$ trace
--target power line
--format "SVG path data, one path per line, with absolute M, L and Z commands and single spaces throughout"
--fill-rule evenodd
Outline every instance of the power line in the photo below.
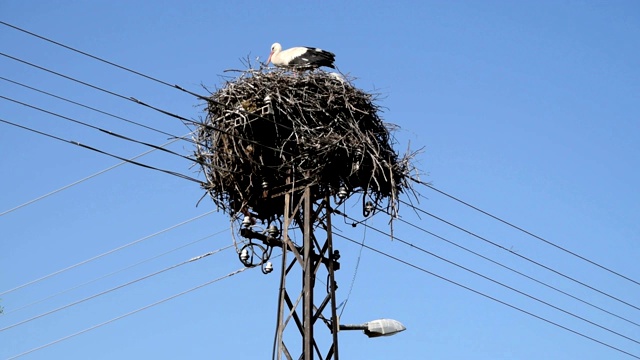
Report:
M 7 54 L 0 52 L 0 55 L 21 63 L 38 69 L 55 75 L 91 88 L 103 92 L 121 99 L 129 101 L 149 108 L 175 118 L 197 124 L 197 122 L 152 106 L 141 101 L 133 97 L 128 97 L 115 92 L 89 83 L 58 72 L 33 63 Z
M 187 122 L 203 125 L 193 120 L 185 118 L 167 111 L 154 107 L 139 100 L 134 97 L 128 97 L 103 88 L 72 77 L 19 58 L 0 52 L 0 55 L 21 63 L 41 70 L 94 89 L 117 97 L 126 100 L 134 102 L 138 104 L 152 109 Z M 229 106 L 223 103 L 213 100 L 212 98 L 203 96 L 192 92 L 182 88 L 177 85 L 172 85 L 160 80 L 154 79 L 164 84 L 188 93 L 200 99 L 224 108 L 228 108 Z M 290 127 L 273 120 L 243 109 L 238 108 L 234 108 L 233 111 L 237 112 L 270 122 L 285 129 L 294 130 Z M 220 129 L 215 130 L 222 131 Z M 143 75 L 145 77 L 149 76 Z
M 205 185 L 202 181 L 184 174 L 156 167 L 135 161 L 98 149 L 76 141 L 64 139 L 60 137 L 22 125 L 0 118 L 0 122 L 4 123 L 57 140 L 63 142 L 68 143 L 112 157 L 128 163 L 152 170 L 158 171 L 203 185 Z M 179 156 L 198 163 L 202 165 L 201 161 L 189 158 L 156 145 L 142 142 L 132 139 L 98 128 L 100 130 L 109 134 L 135 142 L 160 150 L 172 153 Z M 231 170 L 219 167 L 212 164 L 204 164 L 208 167 L 224 172 L 233 171 Z M 258 142 L 236 136 L 248 142 Z M 280 150 L 270 147 L 261 145 L 261 146 L 278 151 Z M 7 98 L 0 95 L 0 98 Z M 94 127 L 94 126 L 86 124 L 87 126 Z
M 63 337 L 51 342 L 10 357 L 8 360 L 14 359 L 45 348 L 68 339 L 95 329 L 134 314 L 186 294 L 206 286 L 235 275 L 249 269 L 245 267 L 228 274 L 184 291 L 158 301 L 143 307 L 127 313 L 102 323 L 93 326 L 67 336 Z
M 173 85 L 171 84 L 153 77 L 131 69 L 88 53 L 77 49 L 45 37 L 29 31 L 7 23 L 3 21 L 0 21 L 0 24 L 7 26 L 40 39 L 54 44 L 83 55 L 118 68 L 156 82 L 179 90 L 184 91 L 192 95 L 196 95 L 197 97 L 202 98 L 202 96 L 192 93 L 184 89 L 177 85 Z
M 582 260 L 599 268 L 633 283 L 640 286 L 640 282 L 633 279 L 598 263 L 576 253 L 552 242 L 541 237 L 499 217 L 494 215 L 460 199 L 437 188 L 425 182 L 413 178 L 412 180 L 445 196 L 496 220 L 515 229 L 524 233 L 545 243 Z
M 22 59 L 0 52 L 0 55 L 21 63 L 38 69 L 55 75 L 80 84 L 91 88 L 108 94 L 119 98 L 125 100 L 130 101 L 135 103 L 149 108 L 158 111 L 162 113 L 182 120 L 186 120 L 193 123 L 197 123 L 198 122 L 188 119 L 184 118 L 180 116 L 158 108 L 156 108 L 141 101 L 135 98 L 122 95 L 115 92 L 89 83 L 55 71 Z
M 251 139 L 245 138 L 241 136 L 223 129 L 201 122 L 195 121 L 148 104 L 134 97 L 128 97 L 100 87 L 74 78 L 18 58 L 12 56 L 4 53 L 0 52 L 1 55 L 13 60 L 69 80 L 92 88 L 98 90 L 125 100 L 131 101 L 137 104 L 177 119 L 189 124 L 220 132 L 232 137 L 234 137 L 260 147 L 281 153 L 292 155 L 290 152 L 272 147 Z M 277 126 L 293 130 L 291 128 L 272 119 L 266 118 L 260 115 L 252 113 L 242 109 L 234 108 L 233 111 L 244 114 L 273 123 Z M 193 94 L 205 100 L 226 108 L 229 106 L 220 103 L 208 98 L 192 93 Z M 303 157 L 298 155 L 297 158 Z M 292 162 L 296 160 L 293 158 Z
M 79 304 L 84 302 L 109 293 L 125 287 L 168 271 L 189 263 L 199 260 L 203 258 L 233 247 L 233 245 L 228 245 L 228 246 L 209 252 L 163 269 L 125 283 L 90 296 L 62 306 L 57 308 L 10 325 L 0 329 L 0 332 L 2 332 L 18 326 L 57 312 Z
M 258 146 L 271 150 L 288 154 L 292 154 L 289 152 L 262 144 L 260 142 L 242 137 L 238 135 L 205 123 L 201 123 L 156 107 L 146 103 L 134 97 L 128 97 L 86 82 L 74 78 L 46 68 L 1 52 L 0 55 L 41 70 L 64 78 L 120 98 L 148 108 L 190 124 L 221 132 L 225 134 L 245 141 Z M 234 111 L 244 113 L 273 123 L 278 126 L 287 127 L 283 124 L 280 124 L 274 120 L 262 117 L 262 116 L 239 109 L 234 109 Z M 227 106 L 221 103 L 216 103 L 225 107 Z M 203 98 L 206 100 L 209 98 Z
M 640 327 L 640 324 L 605 309 L 562 290 L 537 279 L 524 273 L 512 268 L 481 254 L 456 243 L 421 227 L 415 224 L 400 218 L 396 219 L 434 237 L 450 244 L 470 253 L 494 264 L 506 269 L 546 287 L 556 291 L 575 300 L 576 300 L 610 315 L 639 327 Z
M 181 173 L 160 168 L 128 159 L 90 146 L 77 141 L 69 140 L 22 125 L 9 121 L 0 118 L 1 122 L 60 141 L 71 144 L 121 160 L 141 167 L 161 172 L 203 185 L 202 181 Z M 86 126 L 97 129 L 107 134 L 150 147 L 154 149 L 164 151 L 172 154 L 203 165 L 202 161 L 190 158 L 157 145 L 139 141 L 131 138 L 96 127 L 92 125 L 83 123 L 73 119 L 69 118 L 26 104 L 25 105 L 72 121 L 81 123 Z M 222 168 L 211 164 L 203 164 L 208 167 L 217 169 L 218 171 L 229 172 L 232 170 Z M 13 100 L 0 95 L 0 98 L 18 102 Z
M 99 109 L 86 105 L 52 93 L 27 85 L 23 83 L 0 76 L 0 80 L 3 80 L 11 83 L 46 95 L 93 111 L 122 121 L 136 125 L 161 134 L 169 136 L 172 138 L 176 138 L 178 137 L 172 134 L 134 121 Z M 191 139 L 184 139 L 185 140 L 196 143 Z
M 186 159 L 192 161 L 205 165 L 210 168 L 215 168 L 220 171 L 231 171 L 211 164 L 203 164 L 201 160 L 190 158 L 178 153 L 168 150 L 156 145 L 136 140 L 77 120 L 28 104 L 0 95 L 0 98 L 20 104 L 46 113 L 52 115 L 95 129 L 113 136 L 154 148 Z M 188 180 L 196 182 L 202 185 L 202 181 L 180 173 L 155 167 L 118 156 L 108 152 L 74 141 L 68 140 L 37 130 L 5 120 L 0 119 L 1 122 L 11 125 L 64 142 L 70 143 L 100 153 L 146 168 L 162 172 Z M 262 147 L 276 151 L 281 151 L 281 150 L 261 144 L 259 142 L 244 138 L 234 134 L 228 134 L 251 143 L 255 143 Z M 163 110 L 154 108 L 159 111 L 188 121 L 189 120 L 178 115 L 171 114 Z M 215 130 L 227 133 L 227 132 L 205 124 L 199 124 L 205 127 L 213 128 Z M 137 100 L 134 100 L 146 106 L 149 106 Z
M 46 68 L 10 55 L 0 52 L 0 55 L 29 66 L 34 67 L 41 70 L 58 76 L 66 79 L 83 85 L 94 89 L 128 101 L 134 101 L 129 98 L 123 95 L 114 92 L 80 80 L 74 78 L 52 70 Z
M 5 315 L 16 312 L 31 306 L 53 298 L 68 292 L 82 287 L 130 269 L 161 257 L 176 251 L 187 247 L 212 237 L 228 230 L 225 229 L 218 232 L 201 238 L 154 256 L 117 270 L 72 287 L 32 302 L 15 309 L 10 310 L 3 313 Z
M 186 175 L 176 172 L 151 166 L 140 162 L 130 160 L 125 158 L 75 141 L 63 139 L 63 138 L 37 130 L 5 120 L 0 118 L 0 122 L 20 128 L 63 142 L 68 143 L 99 153 L 142 167 L 161 172 L 187 180 L 202 184 L 202 181 Z M 153 145 L 151 146 L 155 148 L 159 146 Z
M 120 98 L 130 101 L 166 115 L 180 120 L 184 123 L 186 123 L 221 132 L 225 134 L 245 141 L 260 147 L 278 152 L 290 154 L 286 151 L 265 145 L 255 140 L 245 138 L 241 136 L 213 126 L 195 121 L 148 104 L 134 97 L 128 97 L 100 87 L 74 78 L 46 68 L 0 52 L 1 55 L 22 63 L 92 88 Z M 139 141 L 131 138 L 89 125 L 71 118 L 60 115 L 7 97 L 3 97 L 4 99 L 18 103 L 65 119 L 71 121 L 95 128 L 110 135 L 141 144 L 152 147 L 156 147 L 155 145 Z M 169 174 L 191 180 L 194 179 L 174 172 L 169 172 L 159 169 L 135 163 L 137 165 L 169 173 Z M 234 111 L 242 112 L 274 123 L 279 126 L 284 126 L 271 119 L 268 119 L 261 116 L 238 109 L 234 109 Z M 113 155 L 78 143 L 72 142 L 74 144 L 114 157 L 122 159 Z M 42 92 L 43 91 L 3 78 L 11 82 Z M 181 157 L 185 156 L 171 151 L 160 149 Z M 199 160 L 186 157 L 189 161 L 200 162 Z M 139 124 L 140 125 L 158 131 L 159 130 Z M 44 92 L 47 94 L 60 98 L 60 97 Z M 218 168 L 222 171 L 229 171 L 224 169 Z M 209 168 L 214 165 L 208 164 Z M 131 120 L 124 119 L 126 122 Z M 190 141 L 196 144 L 198 142 Z M 164 133 L 173 136 L 172 134 Z M 67 101 L 71 100 L 63 99 Z M 224 104 L 219 105 L 224 106 Z
M 146 155 L 156 150 L 157 149 L 153 148 L 152 149 L 121 162 L 76 181 L 57 189 L 36 198 L 19 205 L 0 213 L 0 216 L 2 216 L 46 198 L 57 193 L 72 187 L 90 179 L 98 176 L 116 168 Z M 176 138 L 164 144 L 160 145 L 160 147 L 167 146 L 181 139 L 180 138 Z
M 0 95 L 0 98 L 49 114 L 88 127 L 98 130 L 109 135 L 156 149 L 203 165 L 201 160 L 188 157 L 157 145 L 133 139 L 123 135 L 68 117 L 10 98 Z M 201 181 L 186 175 L 179 173 L 158 168 L 152 166 L 129 160 L 121 157 L 89 146 L 75 141 L 66 140 L 59 137 L 36 130 L 4 120 L 0 120 L 2 122 L 52 138 L 61 141 L 69 143 L 122 160 L 126 161 L 139 166 L 165 173 L 202 184 Z M 229 135 L 274 151 L 280 151 L 280 150 L 240 136 L 205 124 L 201 124 L 197 122 L 149 105 L 142 102 L 134 98 L 130 98 L 135 102 L 184 121 L 190 122 L 225 133 Z M 217 167 L 211 164 L 205 164 L 209 167 L 216 168 L 220 171 L 230 171 L 230 170 Z
M 72 51 L 83 55 L 107 64 L 153 81 L 171 88 L 179 90 L 200 99 L 223 107 L 227 107 L 226 105 L 215 100 L 209 97 L 204 96 L 188 90 L 176 84 L 171 84 L 167 82 L 151 76 L 107 60 L 80 50 L 45 37 L 13 25 L 7 23 L 3 21 L 0 21 L 1 24 L 51 43 Z M 279 124 L 274 121 L 241 109 L 238 109 L 239 112 L 252 115 L 265 120 L 271 121 L 280 126 L 290 129 L 291 128 L 283 124 Z M 7 56 L 7 55 L 0 53 L 2 55 Z
M 197 160 L 183 155 L 160 146 L 137 140 L 128 137 L 87 123 L 79 120 L 56 113 L 30 104 L 26 103 L 1 95 L 0 94 L 0 99 L 2 99 L 48 114 L 74 123 L 100 131 L 106 134 L 132 142 L 156 149 L 182 158 L 191 161 L 196 162 L 200 162 Z
M 169 231 L 213 213 L 216 210 L 212 210 L 184 221 L 152 234 L 143 237 L 134 241 L 118 247 L 80 262 L 31 281 L 0 293 L 0 296 L 2 296 L 23 288 L 34 284 L 77 267 L 98 259 L 123 249 Z
M 573 317 L 581 320 L 599 328 L 638 344 L 640 344 L 640 341 L 634 339 L 597 323 L 580 316 L 529 294 L 491 278 L 478 272 L 447 259 L 418 246 L 410 243 L 401 239 L 396 236 L 392 237 L 399 242 L 412 248 L 436 258 L 447 263 L 462 269 L 475 275 L 522 295 Z M 370 225 L 362 224 L 366 227 L 387 236 L 391 236 L 391 235 Z M 356 219 L 351 218 L 345 214 L 344 216 L 352 220 Z M 335 212 L 340 215 L 343 213 Z
M 340 234 L 334 234 L 353 243 L 366 248 L 372 251 L 415 269 L 438 278 L 496 302 L 548 323 L 582 337 L 637 359 L 640 359 L 640 356 L 638 356 L 614 346 L 570 328 L 518 307 L 462 284 L 430 271 L 404 260 L 367 245 L 363 245 L 358 242 Z
M 624 304 L 637 310 L 640 310 L 640 307 L 634 305 L 615 296 L 609 294 L 583 282 L 560 272 L 548 266 L 525 256 L 512 251 L 501 245 L 479 235 L 473 232 L 439 217 L 426 211 L 401 200 L 399 202 L 414 208 L 414 209 L 448 225 L 499 248 L 508 252 L 529 262 L 545 269 L 576 283 L 586 287 L 600 294 Z

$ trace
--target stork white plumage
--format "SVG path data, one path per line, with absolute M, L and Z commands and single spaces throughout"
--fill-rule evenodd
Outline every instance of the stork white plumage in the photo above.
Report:
M 271 48 L 271 52 L 266 64 L 270 62 L 279 67 L 285 67 L 311 69 L 315 69 L 324 66 L 334 68 L 335 54 L 318 48 L 308 47 L 295 47 L 284 50 L 282 50 L 282 46 L 278 43 L 274 43 Z

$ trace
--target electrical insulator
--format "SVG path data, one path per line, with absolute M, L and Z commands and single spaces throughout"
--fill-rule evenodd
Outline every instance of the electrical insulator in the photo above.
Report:
M 365 210 L 367 213 L 371 213 L 373 211 L 374 207 L 373 203 L 371 201 L 367 201 L 365 205 Z
M 265 263 L 264 269 L 264 273 L 267 274 L 273 271 L 273 266 L 271 262 L 269 261 Z
M 271 102 L 271 98 L 268 94 L 264 99 L 264 101 L 267 105 L 266 112 L 266 114 L 270 114 L 268 115 L 274 114 L 273 107 Z M 264 109 L 263 111 L 263 115 L 265 115 Z
M 347 197 L 348 193 L 346 187 L 342 186 L 340 186 L 337 194 L 340 199 L 345 199 Z
M 263 189 L 267 189 L 269 188 L 269 184 L 266 180 L 262 182 L 262 187 Z
M 272 225 L 268 227 L 267 231 L 271 237 L 276 238 L 279 236 L 279 232 L 278 228 L 274 225 Z
M 245 216 L 242 222 L 242 224 L 243 226 L 248 228 L 252 223 L 252 220 L 250 216 Z
M 240 258 L 243 263 L 246 263 L 249 258 L 249 254 L 247 249 L 246 248 L 241 251 Z

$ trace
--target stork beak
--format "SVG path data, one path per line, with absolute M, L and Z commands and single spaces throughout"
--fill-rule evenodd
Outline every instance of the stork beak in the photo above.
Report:
M 269 64 L 272 56 L 273 54 L 273 52 L 271 52 L 266 63 L 267 64 Z

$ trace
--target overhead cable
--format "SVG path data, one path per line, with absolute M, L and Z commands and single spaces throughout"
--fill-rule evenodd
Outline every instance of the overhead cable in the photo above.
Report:
M 59 270 L 23 284 L 0 293 L 0 296 L 2 296 L 23 288 L 34 284 L 72 269 L 98 259 L 116 252 L 154 237 L 174 229 L 211 214 L 215 212 L 215 209 L 207 212 L 184 221 L 164 229 L 131 242 L 85 260 L 65 268 Z
M 372 251 L 398 262 L 425 273 L 477 294 L 518 311 L 560 328 L 609 348 L 637 359 L 640 359 L 640 356 L 638 356 L 585 334 L 531 312 L 479 291 L 438 274 L 425 269 L 424 268 L 374 248 L 368 245 L 363 245 L 357 241 L 336 233 L 335 235 L 360 246 L 362 246 Z
M 228 230 L 226 229 L 190 242 L 149 258 L 140 261 L 109 273 L 64 290 L 58 292 L 14 309 L 8 310 L 3 313 L 5 315 L 16 312 L 31 306 L 45 301 L 79 288 L 106 278 L 130 269 L 140 265 L 154 260 L 171 253 L 205 240 Z
M 184 265 L 233 247 L 233 245 L 230 245 L 204 254 L 165 268 L 160 270 L 111 288 L 95 294 L 46 312 L 4 327 L 0 328 L 0 332 L 2 332 L 21 325 L 68 308 L 109 293 L 152 277 Z
M 227 107 L 226 105 L 215 100 L 210 97 L 204 96 L 188 90 L 176 84 L 171 84 L 167 82 L 151 76 L 118 64 L 113 62 L 80 50 L 53 40 L 43 36 L 0 20 L 0 24 L 14 29 L 38 38 L 64 48 L 91 58 L 123 70 L 172 88 L 179 90 L 204 101 L 218 105 L 218 106 Z M 257 117 L 270 121 L 272 120 L 260 116 L 241 109 L 237 110 L 246 114 L 251 114 Z M 275 123 L 281 126 L 291 129 L 287 125 Z M 0 55 L 7 55 L 0 53 Z
M 592 303 L 569 293 L 535 278 L 515 269 L 501 263 L 452 241 L 425 229 L 413 223 L 397 217 L 396 220 L 409 225 L 423 232 L 448 243 L 474 255 L 526 278 L 580 302 L 584 304 L 599 310 L 607 314 L 634 325 L 640 327 L 640 324 L 629 319 L 614 313 Z
M 134 314 L 147 309 L 158 305 L 178 297 L 194 291 L 219 281 L 231 277 L 250 268 L 243 267 L 226 275 L 204 283 L 195 287 L 189 289 L 140 308 L 104 322 L 85 329 L 58 339 L 49 343 L 43 345 L 29 350 L 13 356 L 6 360 L 11 360 L 34 352 L 66 340 L 116 321 Z
M 120 166 L 131 162 L 132 161 L 144 156 L 156 150 L 157 149 L 153 148 L 149 150 L 133 157 L 127 159 L 114 165 L 102 170 L 76 181 L 31 200 L 19 205 L 4 211 L 0 213 L 0 217 L 1 216 L 8 214 L 14 211 L 32 204 L 43 199 L 79 184 L 83 182 L 103 174 Z M 169 145 L 181 139 L 179 138 L 175 138 L 159 146 L 164 147 Z
M 54 98 L 70 103 L 77 106 L 82 107 L 107 116 L 144 128 L 165 135 L 169 136 L 171 138 L 178 138 L 178 137 L 172 134 L 152 127 L 114 114 L 92 107 L 46 91 L 27 85 L 23 83 L 0 76 L 0 80 L 3 80 L 11 83 Z M 195 142 L 191 139 L 187 139 L 183 137 L 179 138 L 190 142 Z
M 608 272 L 638 285 L 640 285 L 640 282 L 607 267 L 585 257 L 565 248 L 537 235 L 501 218 L 479 208 L 459 198 L 445 192 L 425 182 L 415 179 L 412 180 L 466 206 L 500 222 L 539 240 L 564 252 L 576 257 L 597 267 Z
M 235 137 L 255 145 L 268 149 L 289 154 L 291 154 L 286 151 L 265 145 L 257 141 L 241 137 L 241 136 L 205 123 L 202 123 L 162 109 L 149 104 L 134 97 L 128 97 L 92 84 L 74 78 L 46 68 L 1 52 L 0 55 L 16 61 L 39 69 L 92 88 L 131 102 L 135 103 L 174 118 L 181 120 L 182 122 L 202 127 L 223 133 L 229 136 Z M 243 113 L 272 122 L 278 126 L 284 126 L 284 124 L 280 124 L 272 119 L 268 119 L 258 115 L 239 109 L 234 109 L 233 111 Z
M 436 258 L 449 264 L 457 267 L 498 285 L 515 292 L 528 298 L 550 307 L 561 312 L 590 324 L 611 333 L 631 341 L 640 345 L 640 341 L 623 334 L 578 315 L 525 292 L 503 283 L 483 274 L 447 259 L 425 249 L 394 236 L 393 239 L 412 248 Z M 366 224 L 362 225 L 386 236 L 391 236 L 391 235 L 381 230 Z M 348 216 L 346 217 L 353 220 L 356 220 Z
M 74 123 L 100 131 L 106 134 L 149 147 L 174 155 L 193 162 L 199 162 L 199 160 L 191 158 L 157 145 L 137 140 L 131 138 L 99 127 L 94 125 L 50 111 L 36 106 L 1 95 L 0 94 L 0 99 L 2 99 L 48 114 Z
M 204 100 L 209 100 L 209 99 L 200 95 L 191 92 L 177 85 L 173 85 L 169 83 L 148 75 L 142 73 L 91 54 L 53 40 L 8 23 L 0 20 L 0 24 L 10 27 L 14 29 L 38 38 L 51 43 L 99 61 L 110 65 L 134 74 L 148 79 L 156 82 L 185 92 Z
M 76 141 L 64 139 L 60 137 L 50 134 L 9 121 L 0 118 L 0 122 L 10 125 L 54 139 L 63 142 L 68 143 L 118 159 L 142 167 L 161 172 L 187 180 L 202 184 L 202 181 L 180 173 L 156 167 L 135 161 L 101 150 L 81 143 Z M 154 148 L 159 146 L 153 145 Z
M 501 245 L 462 227 L 419 208 L 415 207 L 408 203 L 401 200 L 399 201 L 406 205 L 411 206 L 416 210 L 446 224 L 470 235 L 476 238 L 488 243 L 520 258 L 554 273 L 564 278 L 588 288 L 600 294 L 610 298 L 635 309 L 640 311 L 640 307 L 632 304 L 617 297 L 607 293 L 572 277 L 539 262 L 516 252 L 512 251 Z

